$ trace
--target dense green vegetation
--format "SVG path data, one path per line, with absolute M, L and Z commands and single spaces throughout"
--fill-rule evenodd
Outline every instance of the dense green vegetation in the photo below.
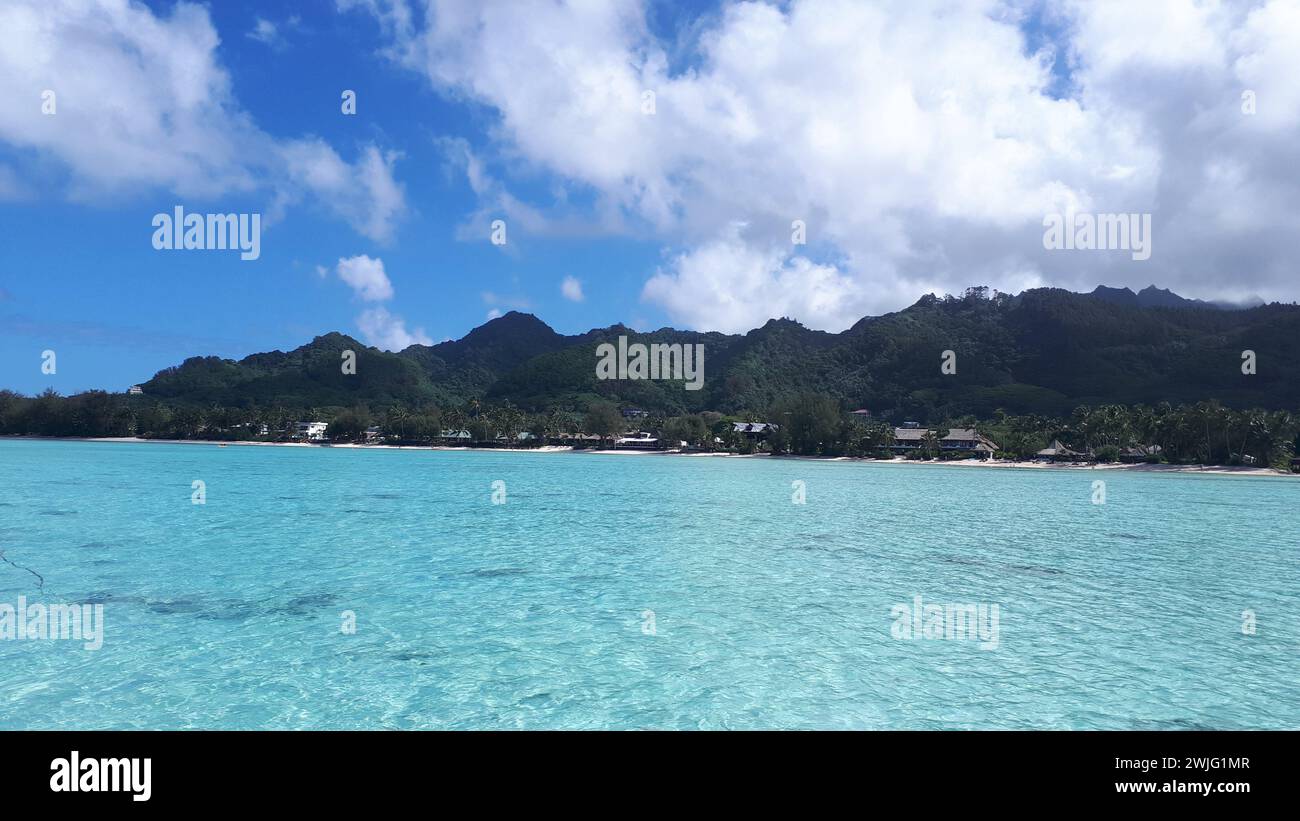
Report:
M 578 410 L 600 400 L 668 415 L 713 411 L 728 414 L 768 411 L 776 401 L 802 391 L 824 392 L 843 404 L 869 408 L 878 416 L 933 421 L 964 413 L 990 419 L 998 409 L 1014 414 L 1067 415 L 1078 405 L 1192 403 L 1213 398 L 1233 408 L 1295 409 L 1300 406 L 1300 306 L 1277 304 L 1237 311 L 1200 307 L 1142 307 L 1055 289 L 1034 289 L 1013 297 L 972 288 L 964 297 L 925 297 L 902 312 L 864 319 L 839 335 L 810 330 L 790 320 L 773 320 L 744 336 L 664 330 L 640 334 L 619 325 L 574 336 L 559 335 L 535 317 L 513 312 L 479 327 L 460 340 L 391 353 L 369 348 L 343 334 L 327 334 L 294 351 L 257 354 L 238 361 L 194 357 L 143 384 L 148 397 L 201 407 L 313 407 L 461 405 L 474 399 L 494 404 L 509 403 L 526 411 Z M 624 335 L 634 342 L 704 344 L 705 389 L 688 392 L 676 381 L 600 381 L 595 376 L 596 346 Z M 356 351 L 356 374 L 342 374 L 339 360 L 344 350 Z M 956 374 L 940 373 L 940 356 L 946 349 L 956 353 Z M 1242 351 L 1256 351 L 1258 373 L 1242 374 Z
M 239 361 L 199 356 L 155 374 L 139 396 L 93 391 L 75 396 L 0 394 L 0 434 L 235 439 L 289 437 L 297 420 L 328 421 L 331 440 L 358 441 L 372 425 L 391 442 L 431 442 L 448 430 L 466 431 L 474 442 L 516 442 L 521 431 L 534 433 L 533 443 L 584 432 L 606 441 L 634 426 L 695 447 L 818 454 L 877 455 L 890 446 L 891 424 L 911 419 L 935 428 L 976 427 L 1013 456 L 1031 455 L 1054 438 L 1104 459 L 1121 457 L 1126 448 L 1155 444 L 1169 461 L 1280 464 L 1290 458 L 1297 432 L 1291 412 L 1300 409 L 1300 306 L 1276 304 L 1235 311 L 1190 304 L 1162 291 L 1134 300 L 1042 288 L 1011 297 L 975 287 L 961 297 L 925 297 L 902 312 L 864 319 L 839 335 L 810 330 L 790 320 L 773 320 L 744 336 L 665 330 L 642 334 L 620 326 L 564 337 L 531 315 L 512 313 L 477 328 L 461 340 L 386 353 L 334 332 L 292 351 L 256 354 Z M 704 345 L 704 389 L 688 392 L 678 380 L 597 380 L 595 346 L 621 337 L 634 341 Z M 735 436 L 733 421 L 772 421 L 781 426 L 771 437 Z M 650 415 L 629 425 L 619 411 L 631 406 Z M 941 373 L 943 351 L 956 354 L 956 374 Z M 1242 373 L 1242 354 L 1253 350 L 1258 372 Z M 874 424 L 845 413 L 861 406 L 873 411 Z M 340 367 L 345 350 L 356 353 L 355 374 Z
M 169 439 L 292 441 L 298 419 L 329 420 L 326 437 L 334 442 L 451 443 L 450 431 L 466 431 L 456 444 L 529 447 L 574 440 L 580 433 L 597 439 L 576 442 L 580 445 L 604 444 L 632 429 L 649 432 L 661 440 L 661 446 L 749 453 L 886 457 L 895 440 L 892 423 L 855 417 L 830 395 L 808 391 L 782 398 L 764 413 L 724 414 L 712 411 L 626 420 L 614 404 L 595 400 L 585 412 L 556 410 L 529 414 L 508 403 L 494 405 L 472 401 L 463 406 L 408 408 L 398 404 L 377 412 L 365 407 L 288 409 L 281 406 L 242 408 L 172 406 L 151 398 L 93 391 L 65 398 L 49 391 L 33 399 L 0 390 L 0 434 L 90 437 L 136 436 Z M 939 457 L 939 440 L 952 428 L 973 428 L 999 445 L 999 458 L 1031 458 L 1054 439 L 1104 462 L 1121 459 L 1133 448 L 1150 448 L 1149 461 L 1230 465 L 1247 463 L 1286 469 L 1300 442 L 1300 414 L 1262 409 L 1233 410 L 1211 400 L 1188 406 L 1080 406 L 1067 416 L 1010 415 L 1002 411 L 985 420 L 968 414 L 935 423 L 914 457 Z M 733 423 L 772 420 L 778 427 L 758 438 L 736 433 Z

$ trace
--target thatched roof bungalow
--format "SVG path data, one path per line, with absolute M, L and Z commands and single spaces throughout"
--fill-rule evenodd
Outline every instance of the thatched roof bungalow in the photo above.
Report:
M 1036 457 L 1042 459 L 1053 461 L 1076 461 L 1088 458 L 1088 454 L 1075 451 L 1062 444 L 1058 439 L 1054 439 L 1048 447 L 1037 452 Z
M 992 455 L 998 448 L 997 444 L 972 428 L 954 428 L 938 441 L 941 452 L 970 452 L 985 458 Z M 894 432 L 894 443 L 891 449 L 896 453 L 905 453 L 921 449 L 925 439 L 932 431 L 925 429 L 910 427 L 895 427 Z

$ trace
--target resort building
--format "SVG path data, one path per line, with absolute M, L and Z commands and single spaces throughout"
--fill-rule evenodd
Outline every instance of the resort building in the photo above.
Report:
M 133 385 L 128 388 L 127 395 L 142 395 L 144 392 L 141 386 L 137 385 Z
M 952 428 L 946 435 L 939 439 L 938 445 L 941 452 L 948 453 L 970 452 L 986 459 L 998 450 L 996 443 L 971 428 Z M 897 454 L 905 454 L 922 449 L 928 436 L 935 431 L 918 427 L 903 426 L 894 428 L 894 443 L 891 449 Z M 917 423 L 905 423 L 905 425 L 914 425 Z
M 302 421 L 297 423 L 296 431 L 298 436 L 313 441 L 323 440 L 328 426 L 327 422 Z
M 649 412 L 639 408 L 631 407 L 622 409 L 621 413 L 625 419 L 637 419 L 649 417 Z
M 905 453 L 911 450 L 916 450 L 921 447 L 926 431 L 915 428 L 905 428 L 895 427 L 894 432 L 894 442 L 891 449 L 896 453 Z
M 1048 447 L 1037 452 L 1036 457 L 1042 459 L 1053 461 L 1076 461 L 1088 458 L 1088 454 L 1077 452 L 1063 445 L 1058 439 L 1054 439 Z
M 1120 459 L 1125 462 L 1137 462 L 1146 461 L 1150 459 L 1158 459 L 1162 452 L 1162 448 L 1158 445 L 1142 445 L 1124 448 L 1121 452 Z
M 970 451 L 991 454 L 998 449 L 996 443 L 982 435 L 972 428 L 953 428 L 940 441 L 940 447 L 944 450 Z
M 733 425 L 733 432 L 755 441 L 760 441 L 764 440 L 772 433 L 778 429 L 778 426 L 772 423 L 762 422 L 735 422 Z
M 659 440 L 648 433 L 638 431 L 635 435 L 619 437 L 615 439 L 614 445 L 616 449 L 628 449 L 651 450 L 657 449 Z

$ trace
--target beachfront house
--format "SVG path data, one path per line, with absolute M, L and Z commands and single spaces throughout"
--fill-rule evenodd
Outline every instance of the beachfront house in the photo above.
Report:
M 969 451 L 986 458 L 991 455 L 998 449 L 997 444 L 987 437 L 980 434 L 973 428 L 953 428 L 940 441 L 940 449 L 946 451 Z
M 1062 444 L 1058 439 L 1054 439 L 1048 447 L 1037 452 L 1036 457 L 1041 460 L 1052 461 L 1077 461 L 1086 459 L 1089 455 L 1071 449 Z
M 735 422 L 733 425 L 733 433 L 740 435 L 755 442 L 767 439 L 772 433 L 778 429 L 778 426 L 772 423 L 764 422 Z
M 920 449 L 927 432 L 916 427 L 895 427 L 894 432 L 894 441 L 891 449 L 896 454 L 903 454 Z
M 449 444 L 458 445 L 467 445 L 472 440 L 472 436 L 469 431 L 463 430 L 444 430 L 440 431 L 440 439 Z
M 991 457 L 998 448 L 997 444 L 972 428 L 952 428 L 938 441 L 941 454 L 970 454 L 982 459 Z M 921 450 L 927 438 L 934 431 L 920 428 L 916 423 L 905 423 L 905 427 L 895 427 L 894 432 L 894 444 L 890 447 L 895 454 L 902 455 Z
M 319 441 L 324 439 L 328 423 L 324 422 L 310 421 L 301 421 L 297 423 L 296 430 L 297 436 L 312 441 Z
M 1158 445 L 1141 445 L 1124 448 L 1121 452 L 1120 457 L 1120 461 L 1133 463 L 1154 460 L 1158 460 L 1162 452 L 1162 448 Z

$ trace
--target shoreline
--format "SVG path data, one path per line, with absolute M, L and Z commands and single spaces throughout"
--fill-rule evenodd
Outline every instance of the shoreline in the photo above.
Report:
M 471 447 L 464 446 L 363 444 L 350 443 L 330 444 L 292 442 L 150 439 L 135 437 L 69 437 L 3 436 L 0 441 L 58 441 L 135 444 L 170 444 L 208 446 L 315 448 L 366 450 L 431 451 L 517 453 L 566 453 L 596 455 L 681 457 L 696 458 L 770 459 L 774 458 L 822 462 L 840 462 L 897 465 L 976 467 L 996 469 L 1052 470 L 1128 471 L 1150 473 L 1220 475 L 1234 476 L 1300 478 L 1299 474 L 1264 467 L 1187 465 L 1136 463 L 1060 463 L 1023 460 L 910 460 L 900 456 L 889 459 L 840 456 L 791 456 L 774 457 L 770 454 L 742 454 L 722 452 L 683 453 L 678 450 L 655 451 L 643 450 L 579 449 L 564 445 L 550 445 L 532 448 Z

